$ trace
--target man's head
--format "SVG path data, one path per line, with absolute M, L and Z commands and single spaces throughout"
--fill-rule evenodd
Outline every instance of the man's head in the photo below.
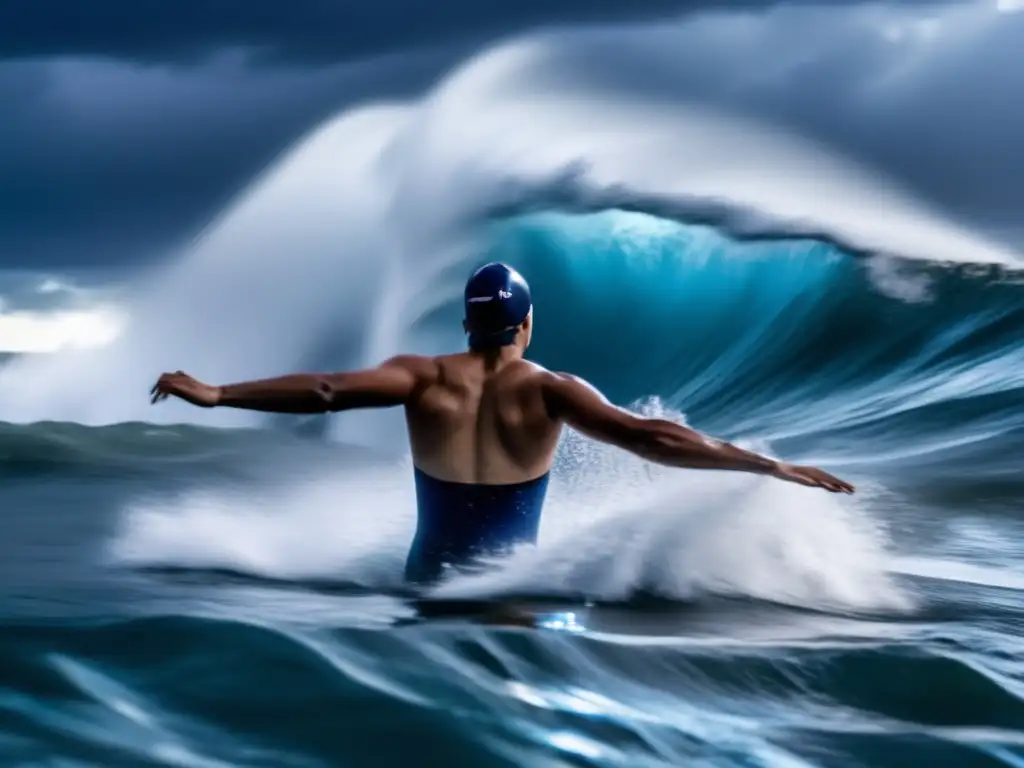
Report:
M 464 293 L 465 305 L 464 329 L 469 335 L 469 346 L 476 351 L 517 344 L 525 348 L 529 344 L 532 327 L 532 300 L 530 290 L 524 278 L 515 270 L 503 264 L 495 262 L 485 265 L 474 272 L 467 282 Z

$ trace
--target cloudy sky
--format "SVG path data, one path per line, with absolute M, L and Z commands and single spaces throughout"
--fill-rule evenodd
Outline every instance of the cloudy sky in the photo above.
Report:
M 755 10 L 770 3 L 747 0 L 743 3 L 687 0 L 470 0 L 375 0 L 363 2 L 224 0 L 4 0 L 0 12 L 0 265 L 40 268 L 110 265 L 156 257 L 188 238 L 278 154 L 327 115 L 357 100 L 418 94 L 469 53 L 494 38 L 550 25 L 686 17 L 742 6 Z M 894 121 L 903 145 L 865 145 L 865 151 L 897 166 L 921 125 L 910 120 L 911 129 Z M 842 111 L 833 109 L 820 119 L 798 92 L 787 108 L 809 113 L 805 123 L 826 133 L 843 131 Z M 993 67 L 1014 72 L 1013 53 L 1024 47 L 1000 38 Z M 899 5 L 924 10 L 945 5 L 904 0 Z M 981 63 L 969 75 L 991 81 L 991 70 Z M 932 172 L 932 183 L 957 186 L 957 181 Z M 1013 91 L 1005 82 L 994 86 L 998 100 Z M 749 71 L 741 50 L 729 65 Z M 956 118 L 970 122 L 973 113 L 960 111 Z M 1011 120 L 1003 133 L 1017 129 Z M 985 162 L 1002 163 L 998 154 Z
M 668 0 L 492 0 L 486 4 L 468 0 L 377 0 L 361 3 L 292 0 L 286 3 L 243 0 L 5 0 L 0 9 L 0 263 L 45 266 L 109 263 L 151 255 L 187 236 L 278 153 L 327 114 L 355 100 L 420 92 L 463 55 L 490 38 L 554 22 L 626 17 L 674 12 L 681 3 Z

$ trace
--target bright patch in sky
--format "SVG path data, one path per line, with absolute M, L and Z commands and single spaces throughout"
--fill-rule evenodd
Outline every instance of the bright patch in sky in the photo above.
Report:
M 53 352 L 63 349 L 96 347 L 111 343 L 120 333 L 125 319 L 111 307 L 100 307 L 88 309 L 37 311 L 24 310 L 5 312 L 0 305 L 0 353 Z

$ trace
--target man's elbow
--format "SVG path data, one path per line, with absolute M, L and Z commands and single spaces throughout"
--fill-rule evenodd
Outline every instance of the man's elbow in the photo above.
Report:
M 344 409 L 344 381 L 337 375 L 321 375 L 312 376 L 308 396 L 310 403 L 325 412 L 332 412 Z

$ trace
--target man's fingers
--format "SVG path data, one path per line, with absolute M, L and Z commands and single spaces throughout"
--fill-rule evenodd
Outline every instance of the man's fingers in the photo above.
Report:
M 828 481 L 824 485 L 830 492 L 839 493 L 850 494 L 854 493 L 854 486 L 842 480 L 835 479 Z
M 170 374 L 163 374 L 150 389 L 150 400 L 151 404 L 155 404 L 170 397 Z
M 164 400 L 170 396 L 169 385 L 173 377 L 183 374 L 180 371 L 175 374 L 162 374 L 149 391 L 151 404 L 155 404 Z
M 794 481 L 802 485 L 822 489 L 832 493 L 840 493 L 851 494 L 856 491 L 853 485 L 821 470 L 809 467 L 802 467 L 789 476 Z
M 854 486 L 847 482 L 837 478 L 835 478 L 835 483 L 839 491 L 844 493 L 851 494 L 854 492 Z
M 162 374 L 153 385 L 150 390 L 150 395 L 155 396 L 167 382 L 168 374 Z
M 810 467 L 795 467 L 792 471 L 786 474 L 787 479 L 803 486 L 822 489 L 832 493 L 839 493 L 852 494 L 855 490 L 853 485 L 821 470 Z

